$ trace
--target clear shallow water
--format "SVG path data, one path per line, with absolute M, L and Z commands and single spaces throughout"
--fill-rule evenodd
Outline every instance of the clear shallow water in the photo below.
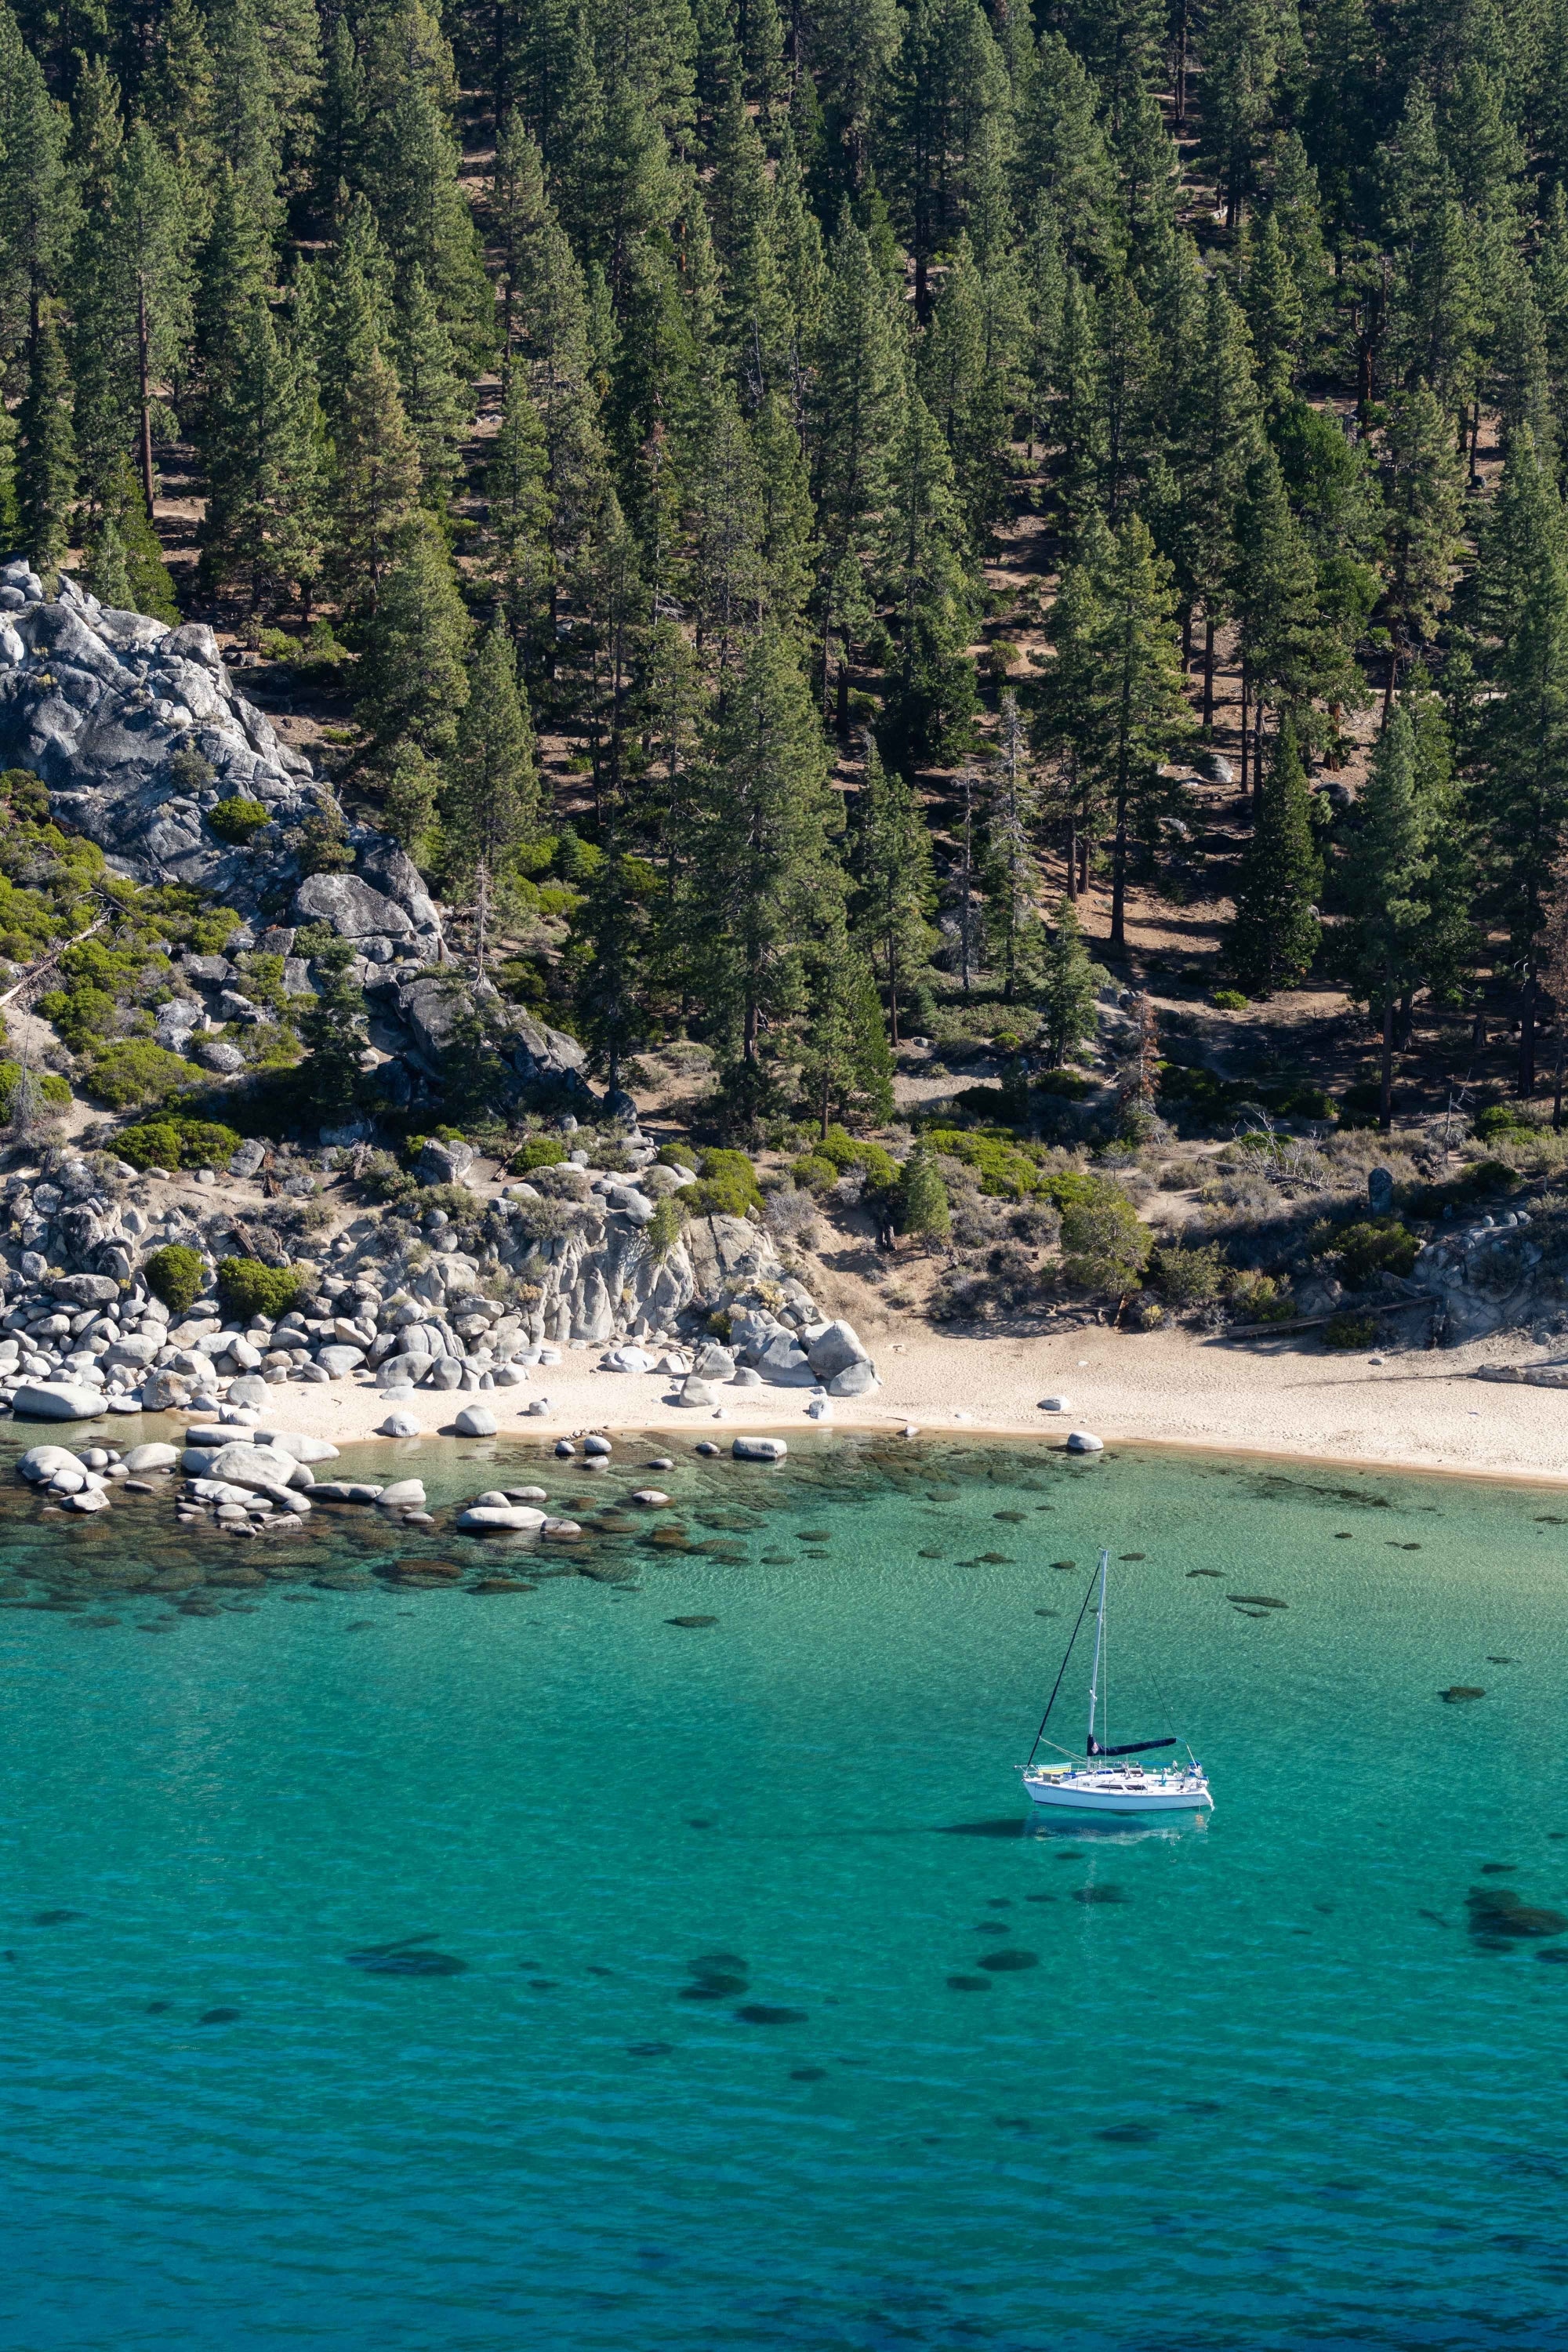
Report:
M 988 2347 L 1009 2352 L 1318 2346 L 1534 2347 L 1567 2342 L 1568 1969 L 1542 1962 L 1563 1939 L 1477 1940 L 1464 1898 L 1477 1885 L 1568 1911 L 1568 1798 L 1562 1787 L 1568 1549 L 1568 1507 L 1550 1493 L 1123 1454 L 1082 1465 L 1026 1447 L 880 1451 L 830 1438 L 778 1469 L 689 1463 L 665 1475 L 694 1538 L 734 1546 L 737 1560 L 605 1544 L 595 1556 L 641 1591 L 572 1575 L 521 1594 L 280 1589 L 151 1639 L 164 1610 L 142 1598 L 71 1614 L 0 1612 L 4 2242 L 0 2336 L 18 2352 L 193 2345 L 336 2352 L 719 2352 L 719 2347 Z M 1207 1829 L 1017 1833 L 1021 1761 L 1100 1542 L 1147 1556 L 1115 1571 L 1112 1730 L 1158 1733 L 1167 1700 L 1212 1773 L 1218 1806 Z M 434 1493 L 536 1474 L 531 1448 L 426 1448 Z M 467 1967 L 446 1977 L 368 1974 L 345 1955 L 418 1935 Z M 360 1515 L 314 1540 L 311 1560 L 405 1555 Z M 83 1529 L 10 1511 L 6 1557 L 79 1545 Z M 113 1545 L 173 1550 L 163 1505 L 114 1513 Z M 641 1449 L 623 1445 L 609 1481 L 546 1471 L 552 1498 L 624 1492 Z M 1000 1948 L 1038 1955 L 1035 1969 L 980 1970 Z M 1067 1738 L 1078 1735 L 1084 1677 L 1074 1661 Z M 1484 1701 L 1442 1705 L 1450 1684 L 1484 1685 Z M 1289 1602 L 1248 1617 L 1229 1592 Z

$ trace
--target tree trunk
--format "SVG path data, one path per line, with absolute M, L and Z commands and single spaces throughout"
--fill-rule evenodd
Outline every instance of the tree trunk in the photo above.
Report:
M 890 1043 L 895 1052 L 900 1043 L 898 967 L 897 950 L 893 935 L 889 933 L 887 943 L 889 982 L 889 1009 Z
M 1392 1129 L 1392 1092 L 1394 1038 L 1394 1000 L 1391 990 L 1385 996 L 1383 1021 L 1383 1045 L 1380 1078 L 1380 1129 L 1386 1134 Z
M 150 364 L 150 333 L 144 286 L 138 290 L 138 365 L 140 415 L 140 460 L 144 499 L 149 519 L 153 517 L 154 495 L 151 424 Z
M 1552 1121 L 1553 1129 L 1558 1130 L 1562 1129 L 1565 1047 L 1568 1044 L 1560 1016 L 1554 1071 L 1554 1091 Z
M 1402 994 L 1399 1003 L 1398 1037 L 1399 1049 L 1403 1052 L 1409 1051 L 1413 1031 L 1414 991 L 1407 988 Z
M 489 887 L 488 860 L 480 859 L 477 875 L 476 926 L 475 930 L 477 980 L 482 983 L 486 974 Z
M 849 669 L 847 646 L 842 650 L 837 670 L 836 718 L 837 731 L 841 738 L 847 736 L 849 730 Z
M 1521 1027 L 1519 1068 L 1517 1092 L 1521 1098 L 1527 1100 L 1532 1097 L 1535 1089 L 1535 1034 L 1536 1024 L 1535 983 L 1532 976 L 1527 982 Z
M 1240 735 L 1239 776 L 1240 797 L 1245 809 L 1248 795 L 1248 744 L 1249 678 L 1247 666 L 1244 660 L 1241 667 L 1240 679 Z
M 972 779 L 966 775 L 964 779 L 964 816 L 961 910 L 961 935 L 962 984 L 965 997 L 971 992 L 971 936 L 973 869 L 972 861 L 972 845 L 973 789 Z
M 1079 895 L 1078 876 L 1078 834 L 1075 821 L 1069 814 L 1068 824 L 1066 856 L 1067 871 L 1067 897 L 1070 902 L 1076 902 Z
M 1204 681 L 1202 716 L 1202 728 L 1206 740 L 1212 733 L 1214 705 L 1214 685 L 1215 624 L 1214 618 L 1205 612 L 1204 661 Z
M 1124 920 L 1128 837 L 1127 833 L 1127 794 L 1121 791 L 1117 796 L 1116 821 L 1113 847 L 1111 924 L 1109 943 L 1112 951 L 1125 953 Z

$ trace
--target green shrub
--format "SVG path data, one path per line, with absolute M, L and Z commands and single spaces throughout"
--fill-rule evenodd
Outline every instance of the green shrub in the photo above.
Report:
M 657 1163 L 679 1168 L 696 1173 L 700 1165 L 698 1153 L 689 1143 L 679 1139 L 665 1143 L 658 1150 Z
M 826 1137 L 813 1143 L 808 1157 L 826 1160 L 840 1175 L 858 1168 L 863 1171 L 868 1181 L 881 1190 L 896 1185 L 900 1175 L 899 1165 L 882 1146 L 871 1140 L 852 1138 L 840 1125 L 830 1126 Z
M 564 1163 L 568 1157 L 568 1147 L 561 1139 L 541 1135 L 527 1137 L 510 1162 L 512 1173 L 525 1176 L 537 1170 Z
M 181 1244 L 167 1244 L 150 1255 L 142 1270 L 151 1292 L 169 1308 L 171 1314 L 183 1316 L 201 1294 L 205 1281 L 205 1263 L 195 1250 Z
M 1353 1288 L 1364 1287 L 1384 1271 L 1402 1276 L 1409 1275 L 1420 1248 L 1418 1238 L 1394 1218 L 1359 1221 L 1341 1231 L 1336 1245 L 1344 1280 Z
M 1179 1307 L 1201 1304 L 1215 1298 L 1220 1293 L 1227 1270 L 1222 1251 L 1216 1244 L 1203 1244 L 1192 1246 L 1172 1245 L 1155 1251 L 1152 1264 L 1152 1276 L 1172 1306 Z
M 62 1108 L 69 1104 L 71 1097 L 69 1084 L 57 1074 L 31 1071 L 28 1076 L 37 1091 L 34 1098 L 53 1108 Z M 0 1120 L 7 1120 L 13 1116 L 17 1090 L 22 1079 L 22 1066 L 12 1060 L 0 1060 Z
M 123 1130 L 114 1140 L 118 1155 L 137 1169 L 222 1166 L 240 1143 L 238 1132 L 224 1125 L 186 1118 L 173 1117 L 141 1122 Z
M 644 1238 L 648 1253 L 656 1263 L 663 1263 L 679 1240 L 685 1219 L 685 1207 L 680 1194 L 664 1196 L 657 1202 L 653 1216 L 644 1230 Z
M 1033 1081 L 1033 1091 L 1044 1096 L 1076 1100 L 1084 1099 L 1092 1091 L 1092 1082 L 1076 1071 L 1061 1069 L 1044 1072 Z
M 898 1203 L 898 1222 L 902 1231 L 924 1239 L 928 1247 L 946 1242 L 951 1236 L 950 1198 L 928 1141 L 919 1141 L 900 1171 Z
M 1238 1273 L 1232 1280 L 1229 1294 L 1229 1306 L 1240 1319 L 1264 1322 L 1294 1319 L 1296 1307 L 1278 1278 L 1252 1270 Z
M 833 1161 L 812 1152 L 791 1163 L 791 1175 L 797 1188 L 819 1193 L 826 1191 L 837 1181 L 839 1172 Z
M 955 1160 L 975 1171 L 983 1194 L 1021 1202 L 1045 1189 L 1037 1161 L 1011 1138 L 997 1133 L 939 1128 L 927 1130 L 925 1139 L 935 1152 Z
M 221 801 L 206 813 L 207 824 L 220 838 L 243 847 L 271 820 L 270 813 L 261 802 L 237 796 Z
M 273 1268 L 254 1258 L 226 1257 L 219 1262 L 216 1272 L 218 1292 L 226 1315 L 236 1318 L 261 1315 L 274 1320 L 289 1311 L 301 1295 L 301 1279 L 292 1267 Z
M 1325 1347 L 1336 1350 L 1352 1350 L 1369 1347 L 1373 1341 L 1376 1331 L 1375 1318 L 1371 1316 L 1339 1312 L 1330 1318 L 1323 1333 Z
M 202 1082 L 201 1076 L 189 1063 L 144 1038 L 121 1041 L 100 1049 L 90 1060 L 82 1080 L 85 1092 L 110 1109 L 123 1111 L 163 1103 Z
M 1247 995 L 1234 988 L 1226 987 L 1214 990 L 1211 993 L 1211 1002 L 1215 1008 L 1224 1011 L 1238 1011 L 1247 1008 L 1251 1001 Z
M 752 1163 L 746 1154 L 735 1150 L 713 1148 L 702 1150 L 699 1162 L 699 1183 L 684 1188 L 687 1207 L 691 1214 L 722 1214 L 742 1217 L 750 1208 L 762 1209 L 763 1202 Z
M 1138 1218 L 1132 1202 L 1119 1187 L 1100 1180 L 1089 1179 L 1093 1192 L 1075 1201 L 1063 1211 L 1062 1224 L 1063 1273 L 1068 1280 L 1079 1287 L 1120 1299 L 1138 1286 L 1150 1257 L 1153 1237 Z
M 1488 1106 L 1479 1112 L 1473 1120 L 1473 1130 L 1477 1139 L 1489 1140 L 1510 1135 L 1520 1129 L 1534 1133 L 1534 1123 L 1526 1117 L 1521 1108 L 1512 1103 L 1500 1102 Z

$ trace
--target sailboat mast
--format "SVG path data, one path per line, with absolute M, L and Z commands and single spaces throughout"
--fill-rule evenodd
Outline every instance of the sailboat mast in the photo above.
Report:
M 1096 1747 L 1095 1731 L 1099 1694 L 1098 1689 L 1104 1643 L 1106 1592 L 1110 1552 L 1107 1547 L 1101 1550 L 1100 1561 L 1100 1586 L 1094 1659 L 1091 1678 L 1087 1752 L 1092 1756 Z

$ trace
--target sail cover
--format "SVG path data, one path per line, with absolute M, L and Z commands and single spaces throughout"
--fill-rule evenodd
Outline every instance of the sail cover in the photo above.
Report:
M 1100 1744 L 1091 1734 L 1088 1740 L 1086 1753 L 1090 1757 L 1111 1757 L 1139 1753 L 1179 1744 L 1174 1737 L 1171 1737 L 1107 1747 Z

